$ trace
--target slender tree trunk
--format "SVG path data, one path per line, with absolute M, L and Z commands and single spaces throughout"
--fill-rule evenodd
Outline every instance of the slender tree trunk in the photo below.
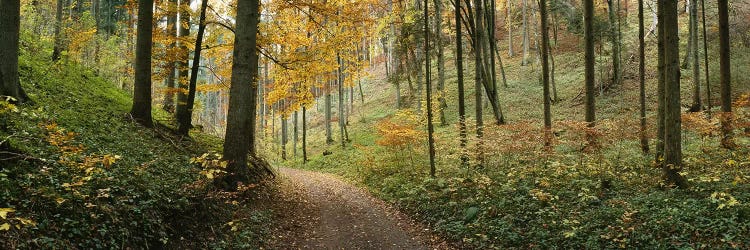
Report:
M 585 119 L 589 127 L 594 127 L 596 120 L 596 102 L 595 97 L 596 93 L 595 84 L 596 79 L 595 66 L 596 61 L 595 54 L 595 41 L 593 25 L 594 23 L 594 4 L 593 0 L 584 0 L 584 21 L 585 43 L 585 107 L 586 105 Z M 591 146 L 596 143 L 594 136 L 587 135 L 588 144 Z
M 180 0 L 179 7 L 179 14 L 178 31 L 180 51 L 178 67 L 177 76 L 177 83 L 178 87 L 175 117 L 178 123 L 182 122 L 188 109 L 187 108 L 190 77 L 189 72 L 190 64 L 189 66 L 190 52 L 187 40 L 190 35 L 190 23 L 191 13 L 189 0 Z
M 338 113 L 340 133 L 340 139 L 342 148 L 346 148 L 346 142 L 347 138 L 346 133 L 346 125 L 345 121 L 346 117 L 344 107 L 345 105 L 343 91 L 344 91 L 343 84 L 344 86 L 343 63 L 341 57 L 337 53 L 337 58 L 339 65 L 337 73 L 338 78 L 337 82 L 338 88 Z
M 294 112 L 293 123 L 293 155 L 296 159 L 297 155 L 297 143 L 299 139 L 298 128 L 298 111 L 296 111 Z
M 61 28 L 62 24 L 63 4 L 65 0 L 57 0 L 56 15 L 55 17 L 56 19 L 54 31 L 54 44 L 52 58 L 53 61 L 56 61 L 60 59 L 62 49 L 62 45 Z
M 610 26 L 610 37 L 612 48 L 612 61 L 613 73 L 611 81 L 613 85 L 619 85 L 621 78 L 621 67 L 620 63 L 621 59 L 620 52 L 620 41 L 618 33 L 618 26 L 617 15 L 618 15 L 614 0 L 607 0 L 609 16 Z
M 522 24 L 523 34 L 523 57 L 521 65 L 524 66 L 528 64 L 529 44 L 528 23 L 527 4 L 527 0 L 523 0 L 522 2 L 523 6 L 522 10 L 523 20 Z
M 280 118 L 281 118 L 281 154 L 282 160 L 287 160 L 287 153 L 288 133 L 288 119 L 287 115 L 283 114 L 282 114 Z M 281 101 L 284 102 L 286 101 Z
M 639 98 L 640 104 L 640 129 L 639 134 L 641 149 L 644 154 L 649 153 L 649 143 L 646 134 L 647 127 L 646 108 L 645 76 L 645 34 L 643 4 L 643 0 L 638 0 L 639 39 L 639 86 L 640 94 Z
M 693 0 L 690 5 L 690 36 L 689 38 L 692 46 L 688 46 L 692 49 L 687 53 L 691 53 L 692 65 L 693 99 L 693 103 L 690 109 L 691 112 L 695 112 L 702 111 L 703 107 L 701 99 L 701 92 L 700 87 L 701 85 L 699 60 L 700 56 L 698 46 L 698 20 L 697 16 L 698 8 L 697 0 Z
M 483 81 L 482 77 L 483 73 L 482 66 L 482 39 L 479 34 L 483 31 L 482 24 L 483 20 L 482 15 L 482 0 L 474 0 L 475 12 L 474 27 L 474 40 L 475 68 L 475 98 L 476 132 L 478 141 L 477 142 L 477 161 L 480 166 L 483 164 L 483 128 L 482 89 Z
M 549 71 L 549 65 L 548 61 L 549 53 L 549 35 L 547 15 L 547 7 L 546 0 L 539 0 L 541 27 L 541 39 L 542 75 L 543 91 L 544 117 L 545 139 L 545 146 L 551 146 L 551 131 L 552 127 L 550 94 Z
M 223 180 L 230 189 L 236 190 L 237 184 L 255 180 L 265 175 L 274 175 L 267 167 L 258 165 L 254 161 L 252 168 L 247 166 L 248 153 L 255 158 L 254 144 L 253 139 L 255 116 L 255 94 L 257 90 L 258 56 L 255 52 L 260 14 L 259 10 L 260 4 L 258 0 L 238 0 L 237 5 L 237 10 L 234 47 L 233 52 L 234 58 L 232 66 L 229 106 L 225 139 L 223 147 L 224 159 L 230 162 L 226 169 L 228 174 Z
M 706 87 L 706 91 L 707 113 L 709 118 L 711 118 L 712 113 L 712 105 L 711 90 L 709 70 L 708 55 L 706 29 L 705 5 L 705 0 L 701 0 L 702 25 L 703 41 L 703 47 L 704 53 L 703 53 L 705 73 Z
M 721 103 L 721 109 L 722 113 L 721 118 L 721 124 L 723 135 L 721 144 L 723 148 L 734 148 L 735 144 L 732 137 L 732 124 L 731 74 L 729 33 L 728 10 L 728 0 L 718 0 L 720 47 L 720 81 Z
M 169 61 L 165 70 L 169 73 L 166 79 L 166 91 L 163 104 L 163 109 L 168 112 L 174 112 L 175 107 L 174 102 L 175 94 L 174 96 L 175 82 L 175 66 L 177 62 L 173 61 Z M 170 43 L 168 46 L 170 52 L 173 51 L 176 46 L 176 39 L 173 38 L 177 35 L 177 0 L 169 0 L 168 12 L 167 25 L 166 31 L 168 38 L 169 36 Z M 174 55 L 169 52 L 169 58 L 174 58 Z
M 430 165 L 430 176 L 435 177 L 436 168 L 435 167 L 435 154 L 434 139 L 433 135 L 434 131 L 433 123 L 432 100 L 431 75 L 429 48 L 429 31 L 428 0 L 424 0 L 424 31 L 425 39 L 424 43 L 425 57 L 425 80 L 426 84 L 427 116 L 428 138 L 429 155 Z M 436 5 L 440 5 L 438 1 Z M 440 46 L 439 41 L 437 46 Z M 438 17 L 440 14 L 438 11 Z
M 304 165 L 307 161 L 307 120 L 306 116 L 307 110 L 305 106 L 303 104 L 302 111 L 302 145 L 303 163 Z
M 458 95 L 459 125 L 461 153 L 461 161 L 464 168 L 468 167 L 468 155 L 466 151 L 466 147 L 468 143 L 467 134 L 465 100 L 463 66 L 463 50 L 461 26 L 461 7 L 460 0 L 454 0 L 455 8 L 455 14 L 454 12 L 456 27 L 456 67 L 457 75 Z
M 506 12 L 506 24 L 508 32 L 507 36 L 508 42 L 508 56 L 512 58 L 515 54 L 513 48 L 512 25 L 513 21 L 512 16 L 512 1 L 510 0 L 506 0 L 507 7 Z M 456 0 L 454 1 L 458 1 L 460 0 Z
M 678 21 L 677 6 L 677 0 L 663 0 L 664 43 L 665 79 L 665 123 L 664 162 L 663 169 L 665 181 L 671 185 L 675 185 L 681 188 L 687 188 L 687 181 L 679 174 L 682 168 L 681 127 L 680 86 L 679 51 Z
M 130 113 L 134 120 L 146 127 L 153 127 L 151 111 L 151 90 L 152 85 L 151 76 L 151 62 L 153 18 L 153 0 L 139 0 L 138 13 L 138 25 L 137 44 L 135 64 L 135 76 L 133 104 Z
M 693 28 L 694 23 L 697 17 L 697 13 L 693 14 L 693 7 L 697 7 L 697 4 L 695 1 L 686 1 L 686 10 L 689 14 L 688 37 L 688 41 L 684 58 L 681 65 L 681 69 L 687 69 L 690 59 L 695 56 L 694 52 L 694 48 L 696 47 L 692 38 L 696 35 L 695 31 Z M 697 12 L 697 8 L 695 9 Z
M 657 23 L 658 43 L 657 42 L 658 50 L 658 86 L 658 90 L 657 129 L 657 141 L 656 146 L 655 161 L 658 164 L 663 165 L 664 159 L 665 135 L 665 63 L 665 42 L 664 35 L 665 37 L 664 12 L 664 3 L 661 1 L 657 1 L 657 14 L 659 22 Z
M 200 18 L 199 26 L 195 44 L 192 66 L 190 80 L 188 88 L 187 102 L 182 112 L 178 112 L 178 122 L 179 124 L 178 133 L 185 136 L 188 136 L 190 128 L 192 128 L 192 116 L 195 100 L 197 81 L 200 63 L 202 47 L 202 41 L 206 24 L 206 12 L 208 0 L 202 0 Z M 253 95 L 253 103 L 255 103 L 255 98 Z M 255 141 L 253 137 L 251 141 Z M 254 137 L 254 134 L 250 135 Z
M 331 93 L 332 86 L 331 81 L 328 81 L 328 86 L 326 89 L 326 91 L 324 99 L 325 105 L 324 104 L 325 113 L 325 117 L 326 143 L 329 145 L 333 143 L 334 141 L 332 135 L 331 120 L 332 122 L 332 106 Z
M 441 126 L 447 126 L 447 120 L 445 114 L 445 110 L 447 107 L 447 103 L 445 97 L 445 65 L 444 44 L 444 40 L 442 30 L 442 15 L 443 7 L 442 0 L 434 0 L 436 13 L 435 18 L 435 33 L 436 35 L 435 42 L 438 52 L 438 81 L 437 90 L 439 94 L 439 114 L 440 122 Z

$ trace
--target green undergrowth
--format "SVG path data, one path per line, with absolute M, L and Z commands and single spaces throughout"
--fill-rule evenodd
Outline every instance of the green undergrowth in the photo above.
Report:
M 20 64 L 21 83 L 36 105 L 29 106 L 0 105 L 0 232 L 0 248 L 17 249 L 202 248 L 255 248 L 262 245 L 271 216 L 269 210 L 257 208 L 252 200 L 274 192 L 272 186 L 253 186 L 241 193 L 223 193 L 214 191 L 200 165 L 190 159 L 217 150 L 220 146 L 218 138 L 195 132 L 192 136 L 195 140 L 176 137 L 162 124 L 153 130 L 136 125 L 127 114 L 131 104 L 131 96 L 101 78 L 92 70 L 71 62 L 53 63 L 26 47 L 21 53 Z M 169 115 L 155 109 L 156 120 L 164 120 Z

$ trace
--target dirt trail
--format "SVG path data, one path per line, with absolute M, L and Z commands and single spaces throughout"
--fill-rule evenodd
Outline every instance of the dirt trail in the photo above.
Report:
M 277 249 L 450 249 L 448 245 L 430 234 L 429 230 L 409 219 L 380 200 L 374 198 L 365 191 L 344 182 L 330 175 L 309 171 L 283 168 L 279 171 L 283 177 L 282 191 L 285 197 L 279 202 L 281 207 L 278 221 L 270 247 Z

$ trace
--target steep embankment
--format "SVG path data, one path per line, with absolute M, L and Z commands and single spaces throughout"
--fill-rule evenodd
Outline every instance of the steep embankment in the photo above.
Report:
M 199 166 L 190 159 L 216 149 L 219 139 L 201 134 L 194 134 L 195 140 L 175 137 L 165 128 L 147 129 L 134 124 L 127 114 L 131 103 L 129 94 L 100 78 L 92 70 L 70 62 L 51 63 L 48 59 L 35 56 L 28 48 L 21 51 L 20 70 L 22 85 L 37 104 L 33 106 L 15 107 L 6 103 L 0 104 L 0 213 L 0 248 L 64 248 L 181 247 L 200 248 L 255 247 L 261 243 L 263 229 L 269 218 L 268 212 L 254 209 L 244 201 L 264 191 L 255 189 L 242 193 L 222 195 L 210 190 Z M 158 120 L 166 120 L 165 114 L 157 113 Z

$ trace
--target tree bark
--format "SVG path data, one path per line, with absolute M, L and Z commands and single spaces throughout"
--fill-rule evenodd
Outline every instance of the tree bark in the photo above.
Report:
M 665 102 L 665 112 L 664 116 L 665 122 L 664 165 L 662 166 L 665 180 L 668 185 L 674 185 L 681 188 L 687 188 L 687 181 L 680 174 L 682 167 L 681 126 L 680 83 L 678 21 L 677 0 L 664 0 L 663 3 L 664 46 Z
M 238 184 L 261 178 L 267 175 L 274 176 L 267 164 L 261 158 L 256 158 L 253 139 L 255 116 L 255 94 L 257 86 L 258 58 L 256 51 L 258 27 L 260 14 L 259 10 L 260 4 L 258 0 L 238 0 L 235 33 L 235 42 L 233 52 L 234 58 L 232 66 L 229 107 L 225 139 L 223 147 L 224 159 L 229 162 L 227 169 L 228 174 L 221 181 L 226 189 L 236 190 Z M 249 152 L 253 163 L 253 168 L 248 167 L 247 161 Z
M 468 167 L 468 155 L 466 151 L 466 147 L 468 143 L 467 134 L 465 100 L 463 62 L 463 51 L 461 25 L 461 0 L 454 0 L 455 8 L 455 14 L 454 12 L 456 28 L 456 61 L 457 81 L 458 89 L 459 131 L 460 135 L 461 157 L 460 155 L 462 166 L 464 168 Z
M 442 30 L 442 14 L 443 6 L 441 0 L 434 0 L 436 13 L 435 18 L 435 42 L 438 52 L 437 63 L 438 61 L 438 81 L 437 90 L 439 94 L 438 100 L 440 109 L 439 110 L 439 114 L 440 122 L 441 126 L 447 126 L 447 120 L 445 114 L 445 110 L 447 107 L 447 103 L 445 97 L 445 66 L 444 43 L 443 35 Z
M 725 148 L 731 148 L 736 147 L 732 137 L 732 130 L 731 126 L 732 121 L 731 76 L 729 31 L 728 12 L 728 0 L 718 0 L 720 47 L 720 81 L 721 103 L 721 109 L 722 113 L 721 118 L 721 126 L 723 135 L 721 145 Z
M 177 62 L 173 61 L 169 61 L 165 70 L 168 72 L 165 85 L 166 89 L 163 105 L 163 109 L 167 112 L 171 113 L 175 111 L 174 101 L 175 95 L 174 96 L 175 81 L 175 66 Z M 168 54 L 168 58 L 174 58 L 172 52 L 176 46 L 176 39 L 173 38 L 177 35 L 177 0 L 169 0 L 168 11 L 167 26 L 166 31 L 168 38 L 169 36 L 170 43 L 168 46 L 170 52 Z
M 332 129 L 331 125 L 332 117 L 332 105 L 331 94 L 332 82 L 328 81 L 325 95 L 324 99 L 325 105 L 324 104 L 325 121 L 326 143 L 329 145 L 333 143 L 334 141 L 332 135 Z
M 646 155 L 649 151 L 649 143 L 646 134 L 647 125 L 646 110 L 645 76 L 645 35 L 643 3 L 644 0 L 638 0 L 639 39 L 639 89 L 640 93 L 639 97 L 640 105 L 640 128 L 639 135 L 641 150 Z
M 700 87 L 701 85 L 699 60 L 700 56 L 698 48 L 698 28 L 697 21 L 698 23 L 697 12 L 698 12 L 697 3 L 698 0 L 693 0 L 690 5 L 690 35 L 689 39 L 692 46 L 688 46 L 692 49 L 687 53 L 691 54 L 690 58 L 692 63 L 693 102 L 689 111 L 694 112 L 702 111 L 703 107 L 701 99 L 701 91 Z
M 304 165 L 307 161 L 307 120 L 306 116 L 307 110 L 305 106 L 303 104 L 302 109 L 302 145 L 303 163 Z
M 712 113 L 712 105 L 711 90 L 709 69 L 708 56 L 706 29 L 705 5 L 705 0 L 701 0 L 702 25 L 703 41 L 703 53 L 705 73 L 706 87 L 706 93 L 707 113 L 709 118 L 711 118 Z
M 340 56 L 337 53 L 337 60 L 339 64 L 337 74 L 338 78 L 337 82 L 338 88 L 338 120 L 340 131 L 340 139 L 342 148 L 346 147 L 347 136 L 345 118 L 346 117 L 344 107 L 346 105 L 344 101 L 344 89 L 343 87 L 344 83 L 343 66 L 343 62 Z
M 522 24 L 523 34 L 523 57 L 521 65 L 524 66 L 528 64 L 529 44 L 528 23 L 527 4 L 527 0 L 523 0 L 522 3 L 523 8 L 522 9 L 523 20 Z
M 183 108 L 182 112 L 178 112 L 178 122 L 179 124 L 178 133 L 185 136 L 189 136 L 189 131 L 192 127 L 192 115 L 194 107 L 197 83 L 197 79 L 199 70 L 202 47 L 202 40 L 204 35 L 206 23 L 206 12 L 208 0 L 202 0 L 198 31 L 195 44 L 192 66 L 187 98 L 186 100 L 186 104 Z M 255 101 L 255 92 L 253 92 L 253 104 Z M 251 141 L 255 141 L 253 137 Z M 254 136 L 254 132 L 253 134 L 250 136 Z M 257 89 L 257 82 L 256 87 Z
M 483 71 L 482 68 L 483 63 L 482 62 L 482 38 L 480 34 L 483 30 L 482 24 L 483 20 L 482 13 L 482 0 L 474 0 L 475 14 L 475 19 L 473 20 L 474 26 L 474 40 L 475 68 L 475 109 L 476 121 L 477 149 L 477 163 L 481 166 L 483 162 L 483 125 L 482 92 L 483 85 L 482 80 Z
M 619 23 L 617 17 L 619 14 L 615 8 L 614 0 L 607 0 L 609 16 L 610 26 L 610 37 L 612 48 L 612 61 L 613 73 L 611 81 L 613 85 L 619 85 L 621 78 L 621 66 L 620 62 L 621 60 L 620 41 L 618 33 L 618 27 Z
M 428 141 L 430 168 L 430 176 L 435 177 L 436 168 L 435 167 L 435 157 L 434 136 L 433 138 L 434 129 L 432 119 L 433 119 L 432 100 L 431 75 L 430 73 L 431 69 L 429 51 L 429 23 L 428 4 L 428 0 L 424 0 L 424 31 L 425 39 L 424 43 L 425 59 L 425 73 L 427 112 Z M 440 46 L 439 41 L 437 46 Z M 438 11 L 438 17 L 440 14 Z M 437 5 L 439 5 L 438 1 Z
M 288 133 L 288 119 L 287 115 L 283 114 L 280 116 L 281 122 L 281 141 L 280 145 L 281 149 L 281 156 L 282 160 L 287 160 L 287 155 Z M 282 100 L 282 103 L 286 102 Z M 284 106 L 286 105 L 281 105 Z
M 595 65 L 596 61 L 595 54 L 595 41 L 593 25 L 594 23 L 594 4 L 593 0 L 584 0 L 584 22 L 585 44 L 585 121 L 587 122 L 589 127 L 594 127 L 596 120 L 596 102 L 595 97 L 596 93 L 595 84 L 596 79 L 595 70 Z M 587 135 L 588 145 L 595 145 L 595 137 Z
M 190 51 L 188 47 L 188 43 L 186 41 L 190 34 L 190 23 L 191 13 L 189 0 L 180 0 L 179 8 L 178 34 L 179 38 L 180 54 L 179 58 L 177 76 L 177 83 L 178 87 L 175 117 L 178 123 L 179 123 L 183 120 L 188 109 L 187 108 L 190 77 L 189 72 L 190 67 L 189 62 Z
M 543 92 L 544 117 L 545 139 L 545 146 L 551 146 L 551 132 L 552 126 L 551 109 L 550 92 L 548 55 L 549 51 L 549 35 L 547 15 L 547 7 L 546 0 L 539 0 L 541 27 L 541 56 Z
M 0 70 L 0 95 L 12 97 L 16 100 L 10 103 L 26 103 L 33 104 L 21 86 L 20 81 L 18 67 L 20 29 L 20 0 L 0 0 L 0 6 L 3 6 L 0 12 L 0 40 Z
M 57 5 L 56 9 L 54 35 L 54 44 L 52 56 L 52 61 L 56 61 L 60 59 L 62 48 L 61 25 L 62 27 L 63 2 L 66 0 L 57 0 Z
M 146 127 L 152 127 L 153 125 L 151 110 L 152 105 L 151 94 L 152 88 L 151 71 L 152 32 L 153 26 L 153 0 L 139 0 L 138 5 L 138 17 L 137 38 L 135 66 L 135 76 L 133 104 L 130 113 L 134 120 Z
M 507 7 L 506 12 L 506 24 L 508 32 L 507 36 L 508 42 L 508 56 L 512 58 L 515 54 L 513 48 L 512 27 L 512 5 L 511 0 L 506 0 Z M 460 0 L 456 0 L 454 1 L 458 1 Z
M 657 97 L 658 101 L 657 116 L 657 136 L 655 157 L 655 161 L 658 164 L 663 164 L 664 160 L 665 128 L 665 52 L 665 44 L 664 35 L 665 31 L 664 18 L 664 3 L 661 1 L 657 1 L 657 19 L 659 20 L 657 24 L 657 30 L 658 63 L 657 67 L 659 80 L 658 78 Z

